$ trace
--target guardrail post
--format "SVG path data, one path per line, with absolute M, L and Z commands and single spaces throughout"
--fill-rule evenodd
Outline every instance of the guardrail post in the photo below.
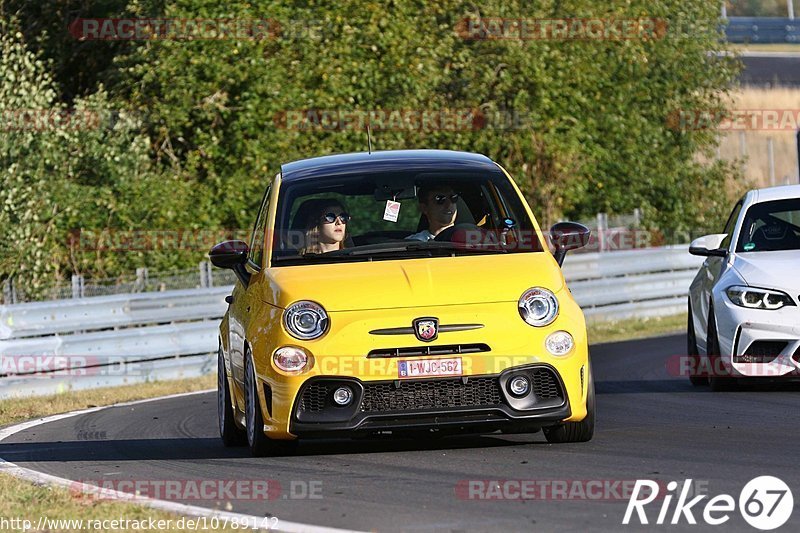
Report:
M 598 249 L 599 252 L 603 252 L 606 251 L 606 241 L 607 219 L 607 213 L 597 213 L 597 227 Z
M 17 297 L 16 290 L 13 284 L 13 280 L 14 279 L 10 278 L 3 281 L 3 298 L 4 304 L 8 305 L 17 303 Z
M 84 277 L 81 275 L 72 275 L 72 298 L 80 298 L 84 297 Z
M 135 287 L 134 292 L 145 292 L 146 286 L 148 279 L 148 269 L 144 267 L 136 268 L 136 276 Z
M 211 271 L 211 266 L 210 262 L 206 261 L 199 262 L 200 278 L 200 286 L 203 288 L 209 288 L 213 286 L 213 281 Z
M 774 142 L 772 137 L 768 137 L 767 140 L 768 162 L 769 180 L 770 186 L 776 186 L 775 177 L 775 172 L 774 149 Z

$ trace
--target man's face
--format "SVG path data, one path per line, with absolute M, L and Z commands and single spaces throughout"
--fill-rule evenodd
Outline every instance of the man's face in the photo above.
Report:
M 449 226 L 454 224 L 457 212 L 457 194 L 452 188 L 448 187 L 434 189 L 428 192 L 424 202 L 420 203 L 420 211 L 427 216 L 431 228 L 439 228 Z

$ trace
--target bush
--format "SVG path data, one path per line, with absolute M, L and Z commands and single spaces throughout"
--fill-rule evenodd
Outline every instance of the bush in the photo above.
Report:
M 64 19 L 27 24 L 30 46 L 49 62 L 57 78 L 50 79 L 48 67 L 23 47 L 20 38 L 7 41 L 20 48 L 3 65 L 37 61 L 27 91 L 40 95 L 41 105 L 57 106 L 75 96 L 74 107 L 89 106 L 104 111 L 122 110 L 138 119 L 88 133 L 29 137 L 17 148 L 4 152 L 6 179 L 24 179 L 25 202 L 16 191 L 4 216 L 25 221 L 9 242 L 17 244 L 40 234 L 42 274 L 61 276 L 75 270 L 112 275 L 137 266 L 183 266 L 201 259 L 200 252 L 119 254 L 76 252 L 53 237 L 60 231 L 79 228 L 250 228 L 264 188 L 285 161 L 331 153 L 366 150 L 366 135 L 361 129 L 285 128 L 286 113 L 308 110 L 369 111 L 414 110 L 458 114 L 472 110 L 475 127 L 376 130 L 373 136 L 375 149 L 442 148 L 482 152 L 504 165 L 512 173 L 542 221 L 642 209 L 648 224 L 665 232 L 716 229 L 736 192 L 725 186 L 738 171 L 725 163 L 703 163 L 718 142 L 712 130 L 689 131 L 671 127 L 670 116 L 681 110 L 699 113 L 720 109 L 723 96 L 733 85 L 738 68 L 736 61 L 715 55 L 724 48 L 717 25 L 719 6 L 706 0 L 628 2 L 610 5 L 584 0 L 530 2 L 489 0 L 479 8 L 460 0 L 423 3 L 412 0 L 395 0 L 390 11 L 382 2 L 346 0 L 337 3 L 233 0 L 224 5 L 206 0 L 128 2 L 124 17 L 273 19 L 284 31 L 275 39 L 107 42 L 80 42 L 87 64 L 101 70 L 76 77 L 75 43 L 52 36 Z M 658 19 L 662 31 L 651 38 L 614 40 L 565 40 L 464 39 L 463 21 L 482 17 L 632 19 Z M 34 22 L 48 10 L 9 0 L 4 12 Z M 24 208 L 46 189 L 51 197 L 36 210 L 38 221 Z M 16 254 L 4 273 L 18 272 L 23 264 Z M 76 9 L 76 16 L 99 16 Z M 18 143 L 6 135 L 7 147 Z

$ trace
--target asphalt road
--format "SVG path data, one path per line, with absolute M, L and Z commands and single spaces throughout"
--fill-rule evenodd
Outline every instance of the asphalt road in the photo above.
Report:
M 741 56 L 744 67 L 740 75 L 740 81 L 745 85 L 770 86 L 783 86 L 796 87 L 800 86 L 800 54 L 750 53 Z
M 105 410 L 54 422 L 21 432 L 0 444 L 0 456 L 25 467 L 71 479 L 92 480 L 276 480 L 282 487 L 274 500 L 233 499 L 233 511 L 310 524 L 362 530 L 399 531 L 557 531 L 642 529 L 621 524 L 628 501 L 612 483 L 647 478 L 664 483 L 692 478 L 699 493 L 732 495 L 737 501 L 744 485 L 755 476 L 771 475 L 783 478 L 800 501 L 800 468 L 797 463 L 799 436 L 800 386 L 789 384 L 771 385 L 727 393 L 712 393 L 706 388 L 695 389 L 683 378 L 668 375 L 664 361 L 685 351 L 683 336 L 668 337 L 595 346 L 591 352 L 597 387 L 598 424 L 594 439 L 587 444 L 547 445 L 541 433 L 529 435 L 449 437 L 435 441 L 415 440 L 319 441 L 302 445 L 297 456 L 255 459 L 244 449 L 224 449 L 217 436 L 215 394 L 205 394 Z M 601 481 L 609 489 L 607 501 L 591 501 L 574 492 L 571 500 L 536 499 L 484 500 L 464 498 L 470 493 L 455 490 L 471 480 L 509 480 L 544 480 L 543 490 L 565 481 L 569 490 L 589 489 L 588 481 Z M 756 531 L 734 510 L 725 526 L 705 526 L 701 511 L 708 497 L 692 510 L 700 525 L 662 525 L 656 529 L 699 531 L 717 529 Z M 645 508 L 652 526 L 664 501 L 660 498 Z M 186 499 L 185 503 L 214 507 L 225 506 L 220 500 Z M 798 530 L 800 515 L 796 510 L 783 530 Z M 667 521 L 671 518 L 677 496 L 671 499 Z M 516 496 L 508 484 L 503 485 L 509 496 Z M 303 498 L 308 489 L 319 498 Z

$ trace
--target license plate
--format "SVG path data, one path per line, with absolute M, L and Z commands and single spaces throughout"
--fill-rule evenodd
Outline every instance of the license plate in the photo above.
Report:
M 438 359 L 414 360 L 398 361 L 398 374 L 400 378 L 428 377 L 429 376 L 460 376 L 463 374 L 462 365 L 462 359 L 460 358 Z

